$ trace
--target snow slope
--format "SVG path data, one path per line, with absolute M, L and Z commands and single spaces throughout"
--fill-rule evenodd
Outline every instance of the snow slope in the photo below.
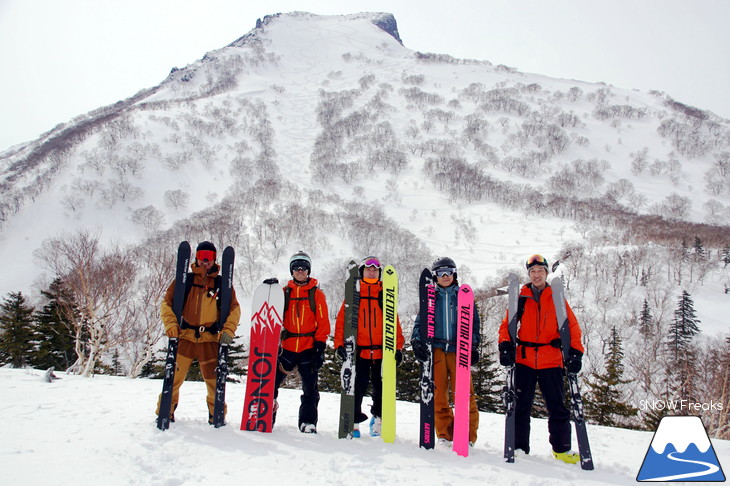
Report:
M 263 480 L 270 484 L 354 484 L 453 485 L 490 484 L 532 486 L 563 484 L 600 485 L 635 484 L 635 478 L 652 439 L 652 433 L 588 425 L 596 470 L 583 472 L 578 466 L 559 463 L 550 457 L 546 420 L 533 419 L 532 454 L 509 465 L 502 460 L 503 415 L 481 413 L 478 442 L 468 458 L 462 458 L 447 449 L 425 450 L 418 449 L 418 404 L 398 402 L 396 441 L 393 445 L 368 436 L 350 441 L 337 439 L 338 395 L 322 393 L 318 435 L 302 435 L 296 428 L 299 391 L 281 389 L 277 426 L 272 434 L 239 431 L 244 384 L 228 384 L 229 426 L 217 430 L 207 424 L 204 383 L 190 381 L 183 386 L 176 421 L 165 433 L 155 428 L 154 408 L 162 381 L 101 376 L 89 379 L 57 372 L 61 379 L 49 384 L 43 381 L 44 371 L 1 368 L 0 373 L 0 408 L 5 418 L 0 449 L 3 465 L 2 484 L 51 484 L 97 485 L 102 478 L 107 486 L 130 485 L 256 484 Z M 721 465 L 730 464 L 730 441 L 712 440 Z

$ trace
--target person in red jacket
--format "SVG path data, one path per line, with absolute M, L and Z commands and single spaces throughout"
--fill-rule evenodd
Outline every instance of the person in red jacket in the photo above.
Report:
M 571 439 L 570 414 L 564 403 L 564 368 L 573 373 L 580 371 L 584 349 L 581 342 L 581 332 L 578 322 L 569 305 L 566 303 L 571 338 L 568 363 L 564 363 L 558 324 L 551 288 L 547 282 L 549 268 L 547 260 L 542 255 L 532 255 L 526 262 L 530 282 L 522 287 L 519 294 L 518 317 L 519 326 L 515 343 L 510 338 L 508 328 L 508 312 L 503 320 L 499 332 L 500 363 L 504 366 L 515 366 L 516 407 L 515 412 L 515 450 L 521 449 L 528 455 L 530 450 L 530 417 L 536 385 L 539 385 L 548 411 L 548 429 L 554 457 L 565 462 L 576 463 L 579 459 L 579 455 L 570 451 Z
M 376 257 L 370 256 L 364 259 L 360 267 L 360 295 L 358 319 L 358 329 L 356 341 L 357 356 L 355 362 L 355 411 L 353 437 L 360 437 L 359 424 L 369 418 L 362 411 L 362 401 L 369 384 L 372 383 L 372 398 L 370 432 L 371 436 L 379 436 L 381 431 L 382 397 L 383 320 L 382 265 Z M 334 342 L 337 355 L 343 362 L 346 357 L 344 342 L 344 323 L 345 305 L 344 300 L 336 319 Z M 399 365 L 402 360 L 402 350 L 404 339 L 399 318 L 397 320 L 395 361 Z
M 327 338 L 330 332 L 330 323 L 325 294 L 317 287 L 318 281 L 310 276 L 312 260 L 307 253 L 300 251 L 291 256 L 289 265 L 292 278 L 285 287 L 285 308 L 278 365 L 275 381 L 275 399 L 278 398 L 279 387 L 288 374 L 292 373 L 296 367 L 301 378 L 302 388 L 301 404 L 299 409 L 298 424 L 300 431 L 304 433 L 317 433 L 319 393 L 318 388 L 318 373 L 323 364 Z

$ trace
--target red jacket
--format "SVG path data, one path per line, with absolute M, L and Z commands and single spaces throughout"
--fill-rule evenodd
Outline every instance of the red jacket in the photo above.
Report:
M 382 288 L 382 282 L 369 283 L 364 280 L 360 280 L 360 296 L 358 320 L 358 329 L 356 343 L 359 349 L 359 356 L 368 359 L 382 359 L 383 329 Z M 344 325 L 345 305 L 344 300 L 336 318 L 334 342 L 335 349 L 344 345 Z M 404 339 L 399 318 L 397 316 L 396 349 L 401 350 L 404 344 Z
M 531 286 L 528 284 L 521 287 L 520 298 L 524 300 L 524 307 L 517 333 L 518 344 L 516 351 L 516 362 L 536 369 L 563 367 L 562 353 L 561 349 L 548 344 L 556 340 L 560 341 L 560 336 L 555 308 L 552 295 L 552 289 L 549 285 L 541 292 L 539 302 L 534 298 Z M 566 306 L 571 338 L 571 347 L 583 353 L 585 351 L 581 342 L 581 330 L 577 320 L 566 300 Z M 508 315 L 505 315 L 499 330 L 499 342 L 509 341 L 508 322 Z M 544 344 L 540 347 L 520 345 L 520 341 L 524 342 Z
M 318 288 L 314 289 L 315 312 L 312 312 L 309 295 L 309 291 L 317 286 L 318 281 L 311 277 L 307 283 L 301 286 L 290 280 L 287 285 L 290 292 L 288 307 L 284 315 L 283 326 L 288 333 L 297 334 L 311 334 L 307 336 L 292 336 L 282 340 L 282 347 L 287 350 L 295 352 L 301 352 L 313 347 L 315 341 L 326 342 L 330 331 L 330 324 L 325 294 Z

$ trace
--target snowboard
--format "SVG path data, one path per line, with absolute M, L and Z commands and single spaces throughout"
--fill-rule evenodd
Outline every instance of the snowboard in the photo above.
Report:
M 426 267 L 421 274 L 419 282 L 419 320 L 421 332 L 420 340 L 427 347 L 429 358 L 420 365 L 420 421 L 419 446 L 426 449 L 433 449 L 435 444 L 434 405 L 433 358 L 433 345 L 434 335 L 436 290 L 434 285 L 431 271 Z
M 356 261 L 350 261 L 347 270 L 347 278 L 345 286 L 344 346 L 346 353 L 346 357 L 342 364 L 340 376 L 341 380 L 340 415 L 338 434 L 338 439 L 346 438 L 351 439 L 354 425 L 355 391 L 355 376 L 356 342 L 359 311 L 360 290 L 359 269 Z
M 241 426 L 241 430 L 271 432 L 273 426 L 275 380 L 281 329 L 283 324 L 284 294 L 282 287 L 277 283 L 263 283 L 255 289 L 252 299 L 252 312 L 249 351 L 249 361 L 245 395 Z
M 235 257 L 235 253 L 233 248 L 229 246 L 223 250 L 221 265 L 221 282 L 219 292 L 220 305 L 219 318 L 217 325 L 217 330 L 220 333 L 229 315 L 231 306 L 233 287 L 233 270 Z M 219 346 L 213 422 L 215 429 L 225 425 L 225 389 L 228 370 L 227 358 L 229 349 L 228 345 L 222 344 Z
M 393 443 L 395 439 L 396 425 L 396 361 L 395 357 L 397 342 L 398 281 L 398 274 L 393 266 L 389 265 L 383 269 L 383 344 L 382 375 L 382 422 L 381 435 L 385 443 Z
M 454 418 L 453 451 L 464 457 L 468 457 L 469 447 L 469 416 L 471 373 L 471 359 L 474 299 L 472 288 L 468 285 L 461 285 L 458 292 L 458 305 L 456 351 L 456 369 L 454 403 Z
M 503 401 L 505 409 L 505 427 L 504 450 L 504 457 L 508 463 L 514 463 L 515 435 L 515 412 L 516 402 L 515 379 L 515 363 L 507 368 L 507 377 L 506 384 L 503 390 Z M 510 273 L 508 279 L 508 330 L 511 342 L 516 344 L 517 322 L 517 317 L 519 293 L 519 285 L 518 278 L 515 274 Z
M 590 446 L 584 416 L 582 399 L 576 373 L 568 373 L 566 369 L 569 387 L 569 393 L 571 404 L 571 417 L 575 425 L 580 459 L 582 469 L 587 470 L 593 470 L 594 468 Z M 570 329 L 565 302 L 564 289 L 563 283 L 561 277 L 555 277 L 551 282 L 553 300 L 559 327 L 564 363 L 567 363 L 570 347 L 571 338 Z
M 157 428 L 161 430 L 169 429 L 173 386 L 178 345 L 178 338 L 169 338 L 164 371 L 162 392 L 160 398 L 159 411 L 157 421 Z M 190 264 L 191 250 L 190 244 L 185 240 L 179 244 L 177 257 L 175 283 L 172 309 L 178 321 L 178 325 L 182 325 L 182 317 L 188 273 L 187 271 Z

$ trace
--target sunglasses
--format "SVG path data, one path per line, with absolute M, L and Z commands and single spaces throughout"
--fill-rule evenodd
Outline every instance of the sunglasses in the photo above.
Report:
M 546 264 L 546 260 L 542 255 L 536 254 L 531 256 L 527 259 L 527 265 L 538 264 Z
M 454 274 L 455 273 L 455 269 L 451 268 L 439 268 L 441 269 L 437 269 L 434 273 L 439 278 L 446 276 L 450 276 Z
M 377 268 L 381 268 L 381 264 L 379 260 L 376 258 L 370 258 L 365 261 L 365 262 L 364 266 L 368 268 L 374 267 Z
M 309 262 L 308 262 L 304 260 L 296 260 L 291 263 L 290 268 L 291 271 L 309 271 L 311 267 L 310 266 Z
M 215 261 L 216 254 L 217 253 L 211 250 L 198 250 L 196 253 L 196 259 L 200 261 Z
M 291 270 L 295 272 L 298 271 L 309 271 L 309 267 L 305 266 L 293 266 Z

